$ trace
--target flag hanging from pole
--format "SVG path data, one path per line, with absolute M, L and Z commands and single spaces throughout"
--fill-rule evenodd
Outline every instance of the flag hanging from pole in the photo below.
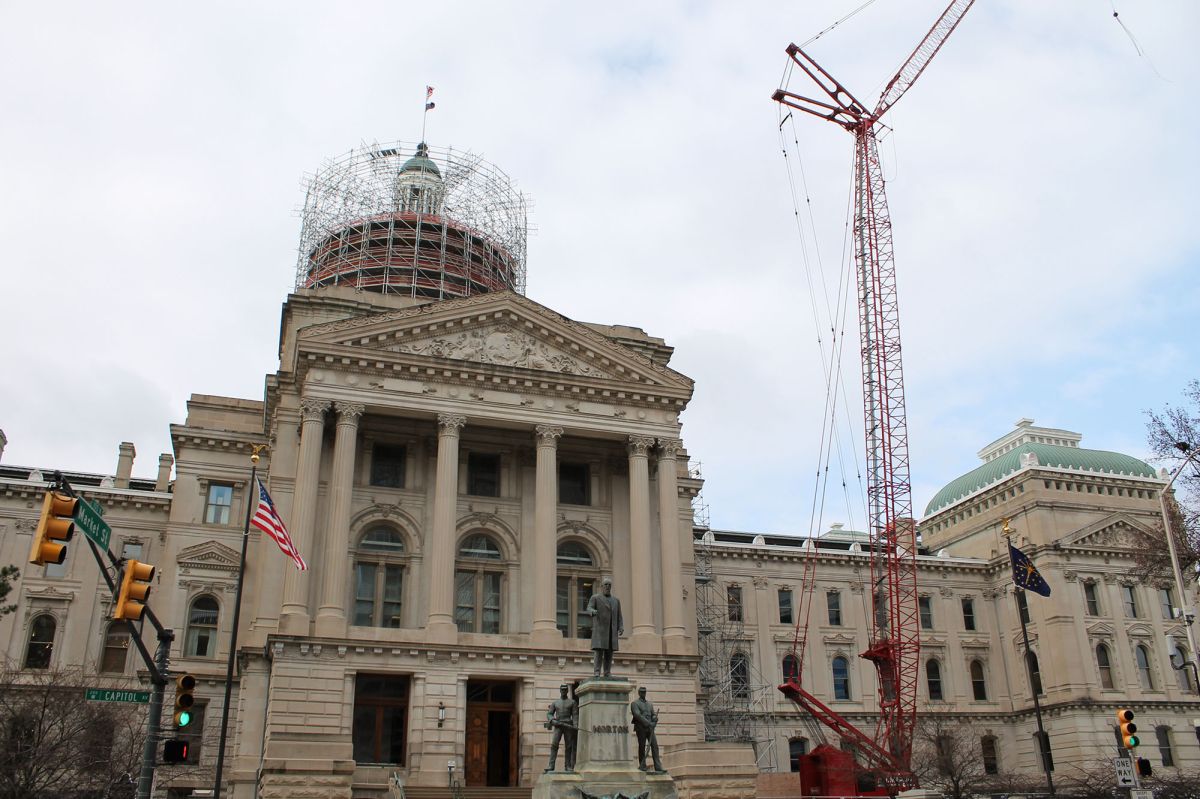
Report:
M 426 111 L 431 110 L 435 108 L 435 103 L 431 101 L 434 90 L 433 86 L 426 86 L 426 100 L 425 109 Z
M 257 479 L 259 493 L 258 504 L 251 521 L 254 526 L 264 532 L 276 542 L 283 553 L 289 557 L 300 571 L 307 570 L 307 565 L 305 561 L 297 550 L 262 481 Z
M 1026 554 L 1012 545 L 1010 540 L 1008 544 L 1013 574 L 1013 580 L 1016 586 L 1036 593 L 1049 598 L 1051 592 L 1051 588 Z

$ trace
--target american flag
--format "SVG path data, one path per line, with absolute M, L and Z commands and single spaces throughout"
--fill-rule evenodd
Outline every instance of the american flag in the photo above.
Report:
M 250 523 L 257 528 L 263 531 L 277 543 L 283 553 L 293 560 L 300 572 L 308 569 L 307 564 L 296 548 L 266 489 L 261 480 L 257 479 L 259 491 L 259 502 Z
M 431 86 L 427 86 L 426 88 L 427 96 L 426 94 L 427 100 L 431 98 L 434 92 L 434 88 Z

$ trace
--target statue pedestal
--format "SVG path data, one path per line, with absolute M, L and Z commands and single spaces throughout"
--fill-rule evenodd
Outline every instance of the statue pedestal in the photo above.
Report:
M 579 703 L 579 728 L 575 772 L 547 772 L 540 776 L 533 790 L 533 799 L 676 799 L 674 781 L 668 773 L 641 772 L 636 764 L 637 740 L 631 722 L 629 706 L 632 686 L 626 679 L 592 679 L 582 682 L 575 694 Z

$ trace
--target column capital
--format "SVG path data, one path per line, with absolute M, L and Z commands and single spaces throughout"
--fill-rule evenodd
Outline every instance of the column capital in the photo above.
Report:
M 630 435 L 628 439 L 627 449 L 630 457 L 646 457 L 650 448 L 654 446 L 655 441 L 654 437 Z
M 305 397 L 301 397 L 301 413 L 303 421 L 323 421 L 325 412 L 332 406 L 330 400 L 317 398 Z
M 681 440 L 670 438 L 658 438 L 657 442 L 659 449 L 659 459 L 676 459 L 683 447 Z
M 555 447 L 559 438 L 563 435 L 563 428 L 559 426 L 540 424 L 535 426 L 535 435 L 538 446 L 546 446 Z
M 457 435 L 459 430 L 466 425 L 466 420 L 465 416 L 449 413 L 438 413 L 437 420 L 440 434 L 446 434 Z
M 365 406 L 359 403 L 345 402 L 340 401 L 333 404 L 338 416 L 338 424 L 357 424 L 358 420 L 365 411 Z

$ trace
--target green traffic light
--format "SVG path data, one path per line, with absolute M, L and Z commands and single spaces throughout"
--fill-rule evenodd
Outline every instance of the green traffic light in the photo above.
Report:
M 179 711 L 175 716 L 175 723 L 176 727 L 181 728 L 188 726 L 191 722 L 192 718 L 190 711 Z

